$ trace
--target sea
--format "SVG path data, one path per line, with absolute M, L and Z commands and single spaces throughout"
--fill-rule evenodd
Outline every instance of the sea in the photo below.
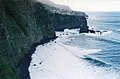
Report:
M 77 36 L 73 36 L 72 38 L 76 41 L 69 42 L 71 41 L 65 43 L 67 44 L 77 46 L 79 47 L 87 50 L 87 49 L 91 50 L 93 49 L 97 49 L 98 51 L 94 50 L 96 51 L 90 51 L 92 52 L 88 54 L 83 56 L 85 57 L 81 58 L 88 63 L 89 63 L 89 65 L 93 66 L 93 70 L 95 66 L 96 67 L 97 67 L 101 69 L 101 70 L 110 71 L 108 72 L 112 74 L 107 76 L 109 76 L 113 75 L 114 77 L 117 76 L 116 78 L 112 78 L 112 77 L 109 79 L 120 79 L 120 12 L 87 12 L 87 15 L 89 15 L 88 20 L 87 18 L 89 28 L 96 31 L 100 31 L 104 33 L 100 34 L 98 33 L 96 34 L 92 34 L 90 33 Z M 103 72 L 104 74 L 102 75 L 108 75 Z M 100 78 L 95 78 L 98 79 L 102 79 Z M 99 74 L 101 73 L 96 73 Z M 103 78 L 106 79 L 108 78 Z M 117 74 L 119 75 L 116 75 Z
M 96 30 L 103 30 L 109 32 L 109 33 L 104 36 L 92 37 L 86 37 L 89 39 L 88 44 L 92 44 L 88 47 L 96 48 L 95 47 L 102 49 L 100 50 L 103 50 L 97 53 L 92 54 L 90 55 L 96 58 L 99 58 L 100 60 L 104 60 L 103 61 L 108 63 L 112 66 L 114 66 L 114 67 L 119 69 L 120 67 L 120 12 L 98 12 L 96 13 L 89 13 L 87 14 L 91 17 L 88 20 L 88 24 L 89 26 L 94 28 L 94 26 Z
M 120 12 L 90 12 L 92 13 L 87 13 L 89 16 L 88 21 L 88 25 L 90 28 L 91 29 L 101 31 L 106 31 L 108 32 L 104 32 L 103 35 L 95 34 L 88 34 L 81 36 L 77 36 L 73 38 L 77 41 L 74 41 L 74 45 L 75 44 L 83 48 L 90 49 L 95 49 L 93 48 L 101 49 L 101 51 L 93 54 L 88 55 L 94 58 L 97 58 L 103 61 L 108 63 L 112 66 L 117 67 L 115 68 L 120 68 Z
M 67 29 L 62 33 L 58 33 L 58 39 L 61 40 L 61 41 L 53 42 L 49 44 L 49 43 L 44 46 L 38 46 L 36 51 L 34 55 L 32 57 L 32 61 L 29 70 L 30 70 L 31 78 L 32 79 L 120 79 L 120 12 L 86 12 L 87 15 L 89 15 L 88 20 L 87 18 L 89 29 L 91 29 L 97 31 L 95 34 L 91 33 L 87 33 L 79 34 L 79 29 L 75 29 L 71 30 Z M 37 61 L 40 59 L 42 61 L 44 61 L 42 65 L 40 67 L 39 65 L 35 68 L 33 65 L 33 63 L 38 63 L 41 61 Z M 40 54 L 40 52 L 43 52 L 43 54 Z M 39 70 L 41 69 L 42 71 Z M 49 73 L 48 71 L 49 69 Z

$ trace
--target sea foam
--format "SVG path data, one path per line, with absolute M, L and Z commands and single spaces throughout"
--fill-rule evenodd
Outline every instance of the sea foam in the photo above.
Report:
M 30 75 L 31 79 L 120 79 L 120 74 L 113 69 L 108 67 L 99 67 L 95 66 L 88 62 L 81 59 L 85 54 L 86 56 L 91 53 L 95 52 L 102 51 L 101 49 L 85 49 L 77 47 L 77 46 L 66 45 L 62 42 L 65 42 L 69 35 L 65 36 L 58 37 L 55 41 L 52 41 L 43 45 L 39 45 L 36 49 L 35 53 L 32 56 L 32 60 L 30 64 L 29 71 L 30 71 Z

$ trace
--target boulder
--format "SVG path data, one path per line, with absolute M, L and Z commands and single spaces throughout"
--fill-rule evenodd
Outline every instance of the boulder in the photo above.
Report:
M 89 30 L 90 33 L 94 33 L 95 35 L 95 31 L 93 30 Z

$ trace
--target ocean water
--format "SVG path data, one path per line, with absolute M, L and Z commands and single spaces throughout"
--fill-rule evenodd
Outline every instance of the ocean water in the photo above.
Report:
M 71 42 L 69 41 L 65 43 L 67 44 L 80 47 L 81 48 L 92 50 L 93 49 L 99 50 L 101 51 L 92 52 L 86 55 L 84 55 L 83 60 L 90 64 L 90 65 L 94 67 L 95 66 L 99 68 L 99 67 L 103 69 L 107 68 L 113 70 L 117 73 L 119 74 L 120 72 L 120 12 L 90 12 L 86 13 L 89 15 L 88 22 L 89 27 L 92 29 L 102 31 L 107 31 L 105 32 L 104 33 L 100 35 L 101 34 L 87 34 L 75 36 L 69 37 L 72 38 L 74 41 Z M 118 78 L 120 79 L 120 77 Z M 112 71 L 111 72 L 112 74 Z
M 79 29 L 75 29 L 69 30 L 70 29 L 65 29 L 64 32 L 56 32 L 56 33 L 58 36 L 59 37 L 55 40 L 45 44 L 37 47 L 35 52 L 32 56 L 32 60 L 29 67 L 30 75 L 31 79 L 120 79 L 120 13 L 118 12 L 95 12 L 93 13 L 87 13 L 89 16 L 88 20 L 88 24 L 90 28 L 98 31 L 102 31 L 102 34 L 98 33 L 94 34 L 89 33 L 79 34 Z
M 93 56 L 102 60 L 109 63 L 113 66 L 117 68 L 120 68 L 120 12 L 105 12 L 101 13 L 99 12 L 97 13 L 88 13 L 89 16 L 90 14 L 90 18 L 88 20 L 89 26 L 94 27 L 92 28 L 96 27 L 96 29 L 101 30 L 111 31 L 111 33 L 107 34 L 104 36 L 97 37 L 93 37 L 91 38 L 93 43 L 92 46 L 94 46 L 95 48 L 95 46 L 101 49 L 102 49 L 102 51 L 98 53 L 93 54 L 90 56 Z M 92 18 L 93 17 L 95 18 Z

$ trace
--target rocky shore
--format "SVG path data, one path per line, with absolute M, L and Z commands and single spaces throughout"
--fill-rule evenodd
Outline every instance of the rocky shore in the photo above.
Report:
M 57 38 L 58 37 L 55 38 L 47 39 L 35 44 L 31 46 L 29 52 L 20 62 L 18 67 L 18 71 L 20 71 L 22 72 L 18 75 L 20 75 L 20 79 L 30 79 L 30 77 L 28 69 L 30 65 L 31 59 L 32 54 L 35 52 L 37 46 L 40 45 L 44 44 L 50 41 L 51 40 L 53 40 Z

